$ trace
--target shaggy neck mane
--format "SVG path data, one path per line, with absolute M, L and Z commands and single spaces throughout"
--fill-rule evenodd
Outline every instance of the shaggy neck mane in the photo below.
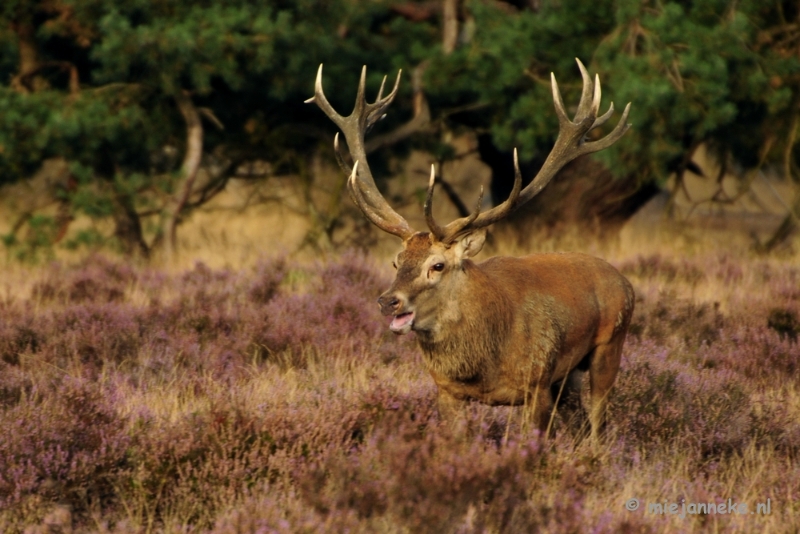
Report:
M 449 294 L 440 302 L 438 311 L 439 319 L 436 332 L 416 332 L 428 370 L 453 379 L 466 380 L 476 378 L 487 361 L 497 359 L 502 353 L 503 344 L 507 338 L 512 322 L 511 311 L 513 307 L 506 302 L 508 298 L 498 285 L 470 260 L 464 260 L 463 272 Z

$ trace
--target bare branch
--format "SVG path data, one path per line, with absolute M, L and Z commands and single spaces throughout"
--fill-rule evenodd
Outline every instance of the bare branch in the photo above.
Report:
M 455 50 L 457 44 L 459 28 L 458 25 L 458 0 L 444 0 L 442 6 L 443 11 L 442 34 L 442 48 L 446 56 Z
M 203 147 L 203 128 L 199 113 L 192 100 L 188 91 L 182 90 L 176 94 L 174 98 L 186 124 L 186 150 L 181 170 L 181 179 L 179 183 L 177 195 L 170 204 L 167 210 L 167 215 L 164 244 L 167 260 L 171 260 L 174 256 L 176 248 L 176 231 L 179 217 L 191 195 L 201 162 Z

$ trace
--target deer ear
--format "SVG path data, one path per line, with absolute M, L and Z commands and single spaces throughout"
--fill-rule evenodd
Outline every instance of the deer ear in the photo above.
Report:
M 458 239 L 454 245 L 457 259 L 459 260 L 472 257 L 478 254 L 481 250 L 485 242 L 486 236 L 486 229 L 482 228 L 466 234 Z

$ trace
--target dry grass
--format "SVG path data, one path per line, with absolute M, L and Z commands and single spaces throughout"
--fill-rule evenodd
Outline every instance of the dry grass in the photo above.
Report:
M 377 263 L 353 253 L 318 259 L 272 257 L 259 242 L 243 243 L 239 254 L 199 245 L 175 266 L 145 266 L 94 256 L 71 264 L 30 266 L 5 263 L 0 291 L 0 424 L 7 430 L 0 437 L 0 530 L 11 532 L 480 532 L 792 532 L 798 522 L 800 410 L 798 333 L 800 313 L 800 261 L 790 251 L 758 258 L 740 236 L 683 231 L 655 238 L 630 236 L 601 243 L 579 235 L 555 240 L 534 236 L 523 242 L 500 236 L 488 252 L 518 254 L 535 250 L 580 249 L 606 258 L 626 274 L 637 289 L 637 309 L 610 406 L 610 439 L 600 447 L 574 443 L 565 431 L 548 443 L 520 430 L 515 409 L 473 406 L 458 430 L 439 427 L 434 408 L 435 391 L 412 339 L 389 336 L 373 300 L 392 275 L 385 266 L 394 243 L 382 242 Z M 660 515 L 647 512 L 648 503 L 723 502 L 748 503 L 748 514 Z M 769 498 L 770 515 L 749 514 Z M 639 498 L 642 507 L 633 513 L 624 508 L 630 498 Z

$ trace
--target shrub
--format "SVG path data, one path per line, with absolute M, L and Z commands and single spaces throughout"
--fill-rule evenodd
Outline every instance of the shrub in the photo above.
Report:
M 37 517 L 55 503 L 67 504 L 77 514 L 86 514 L 91 503 L 95 503 L 102 508 L 114 503 L 114 479 L 123 462 L 130 440 L 125 430 L 126 422 L 115 409 L 115 398 L 96 384 L 83 379 L 66 377 L 51 390 L 35 391 L 41 400 L 12 406 L 0 413 L 0 426 L 8 431 L 0 433 L 0 504 L 10 528 L 18 527 Z

